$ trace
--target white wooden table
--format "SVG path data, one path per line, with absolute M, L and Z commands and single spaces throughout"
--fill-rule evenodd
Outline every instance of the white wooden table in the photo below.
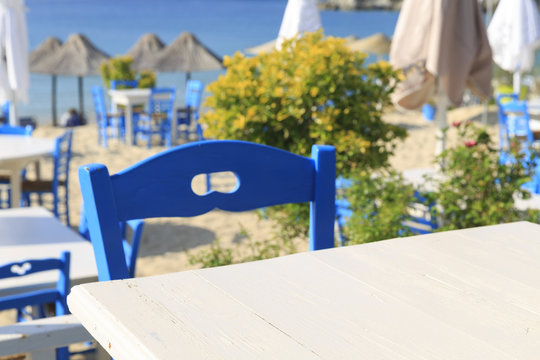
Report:
M 126 141 L 129 145 L 133 144 L 133 120 L 132 107 L 136 105 L 143 105 L 148 102 L 151 91 L 150 89 L 140 89 L 121 89 L 117 90 L 113 89 L 109 90 L 108 93 L 111 99 L 113 113 L 118 113 L 118 105 L 122 105 L 125 106 L 125 127 Z
M 14 262 L 34 258 L 59 257 L 62 251 L 71 251 L 70 279 L 73 285 L 97 280 L 97 270 L 91 244 L 74 231 L 62 224 L 46 209 L 37 207 L 23 208 L 0 210 L 0 264 Z M 0 280 L 0 297 L 24 291 L 51 287 L 55 287 L 58 279 L 58 272 L 44 272 L 31 276 Z
M 287 256 L 270 260 L 128 280 L 87 284 L 75 287 L 68 298 L 69 307 L 87 329 L 115 359 L 371 359 L 491 359 L 538 359 L 540 352 L 540 225 L 521 222 L 510 224 L 425 235 Z
M 21 171 L 29 164 L 34 161 L 52 154 L 54 150 L 55 140 L 53 139 L 30 137 L 32 136 L 8 135 L 0 135 L 0 172 L 10 175 L 11 199 L 11 207 L 18 207 L 20 204 L 21 190 Z

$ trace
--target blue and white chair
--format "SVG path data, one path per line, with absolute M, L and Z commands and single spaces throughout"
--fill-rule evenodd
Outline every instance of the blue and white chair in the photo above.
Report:
M 79 178 L 90 236 L 93 246 L 100 281 L 128 278 L 130 274 L 126 263 L 120 223 L 131 220 L 158 217 L 188 217 L 200 215 L 215 209 L 237 212 L 280 204 L 310 202 L 310 251 L 334 247 L 335 187 L 335 149 L 331 146 L 313 145 L 311 159 L 279 149 L 250 142 L 210 140 L 190 143 L 172 148 L 155 155 L 111 176 L 104 164 L 90 164 L 79 167 Z M 192 180 L 198 174 L 232 171 L 237 177 L 236 189 L 228 193 L 211 191 L 203 195 L 197 195 L 192 188 Z
M 12 309 L 16 309 L 18 321 L 23 321 L 29 318 L 40 318 L 48 316 L 45 304 L 55 303 L 55 311 L 54 315 L 59 316 L 69 314 L 69 310 L 67 304 L 67 297 L 70 287 L 70 279 L 69 275 L 70 263 L 70 252 L 62 252 L 60 259 L 31 259 L 23 261 L 0 265 L 0 279 L 14 278 L 31 275 L 36 273 L 55 270 L 59 270 L 59 276 L 56 288 L 50 289 L 32 291 L 6 296 L 0 298 L 0 311 Z M 67 347 L 57 349 L 57 360 L 69 360 L 69 353 Z M 27 307 L 32 307 L 37 310 L 35 316 L 31 311 L 27 311 Z
M 160 136 L 160 145 L 170 147 L 172 143 L 171 133 L 173 124 L 174 106 L 176 88 L 153 88 L 150 95 L 148 105 L 145 113 L 139 114 L 138 123 L 134 130 L 135 134 L 140 133 L 143 139 L 146 139 L 148 148 L 151 148 L 152 138 L 156 134 Z
M 195 125 L 195 132 L 198 136 L 198 140 L 203 140 L 200 136 L 198 127 L 199 111 L 203 89 L 203 83 L 198 80 L 188 80 L 186 87 L 185 100 L 185 106 L 182 108 L 178 108 L 176 114 L 177 118 L 176 120 L 178 129 L 177 134 L 183 134 L 187 141 L 193 128 Z

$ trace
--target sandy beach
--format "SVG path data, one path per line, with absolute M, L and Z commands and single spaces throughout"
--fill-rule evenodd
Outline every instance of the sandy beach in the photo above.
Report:
M 208 214 L 191 218 L 163 219 L 150 219 L 146 221 L 137 264 L 136 276 L 145 276 L 192 269 L 200 266 L 189 264 L 188 253 L 193 254 L 207 248 L 217 238 L 223 247 L 231 248 L 236 256 L 248 254 L 250 250 L 250 241 L 259 241 L 267 239 L 273 235 L 273 224 L 267 220 L 261 220 L 255 212 L 231 213 L 215 210 Z M 81 200 L 77 171 L 79 166 L 96 162 L 105 164 L 112 174 L 166 148 L 157 146 L 147 149 L 145 143 L 138 146 L 128 146 L 115 139 L 110 139 L 108 150 L 97 145 L 97 127 L 93 124 L 74 128 L 73 153 L 70 170 L 70 208 L 71 226 L 76 230 L 79 220 Z M 436 128 L 434 124 L 425 120 L 418 111 L 404 112 L 390 111 L 383 116 L 385 121 L 405 127 L 409 130 L 409 137 L 398 145 L 390 164 L 397 170 L 402 171 L 406 169 L 432 167 L 434 159 L 435 139 Z M 462 107 L 449 111 L 448 117 L 449 124 L 458 120 L 472 120 L 479 123 L 484 107 L 483 106 Z M 54 137 L 62 133 L 65 129 L 46 126 L 39 126 L 33 134 L 37 137 Z M 495 137 L 497 130 L 495 108 L 490 108 L 488 121 L 490 131 Z M 214 180 L 217 186 L 230 186 L 231 178 L 224 177 Z M 448 146 L 454 144 L 457 140 L 454 132 L 450 131 L 448 135 Z M 49 174 L 52 168 L 47 164 L 42 164 L 42 174 Z M 297 244 L 297 251 L 307 251 L 307 242 Z M 0 318 L 0 323 L 10 322 L 10 315 L 4 314 Z

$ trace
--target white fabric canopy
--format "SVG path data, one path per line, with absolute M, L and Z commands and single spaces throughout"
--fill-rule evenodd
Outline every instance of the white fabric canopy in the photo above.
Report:
M 537 7 L 533 0 L 500 0 L 492 19 L 488 27 L 488 36 L 493 53 L 493 59 L 495 63 L 503 69 L 515 73 L 515 79 L 514 88 L 519 91 L 519 73 L 530 71 L 534 63 L 534 57 L 535 43 L 540 37 L 540 20 Z
M 318 30 L 322 27 L 319 13 L 314 0 L 288 0 L 276 43 L 276 47 L 279 51 L 284 40 L 292 38 L 304 32 L 313 32 Z
M 15 108 L 15 103 L 19 101 L 28 102 L 29 75 L 28 52 L 28 40 L 26 24 L 24 0 L 0 0 L 0 59 L 5 58 L 5 64 L 0 65 L 0 103 L 10 100 L 12 104 L 10 108 L 10 124 L 16 125 L 17 120 Z

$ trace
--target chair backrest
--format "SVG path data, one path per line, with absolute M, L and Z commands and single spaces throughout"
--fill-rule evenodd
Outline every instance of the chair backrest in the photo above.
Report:
M 204 141 L 185 144 L 162 152 L 138 163 L 110 177 L 105 164 L 91 164 L 79 167 L 79 178 L 100 280 L 122 279 L 129 276 L 126 265 L 119 224 L 123 221 L 156 217 L 190 217 L 206 213 L 214 209 L 237 212 L 286 203 L 310 202 L 310 250 L 334 247 L 335 149 L 330 146 L 315 145 L 312 149 L 312 157 L 308 158 L 267 146 L 243 141 Z M 231 170 L 237 177 L 237 187 L 230 193 L 211 192 L 198 196 L 192 189 L 192 179 L 197 175 Z
M 69 217 L 68 198 L 69 190 L 68 183 L 69 175 L 69 168 L 72 151 L 72 146 L 73 130 L 67 130 L 60 136 L 55 139 L 55 148 L 53 154 L 53 162 L 54 160 L 52 186 L 55 200 L 53 212 L 58 217 L 62 216 L 65 220 L 65 222 L 69 227 Z M 59 199 L 60 196 L 59 189 L 60 184 L 64 187 L 63 211 L 60 210 L 59 204 L 60 200 Z
M 129 220 L 119 224 L 122 237 L 123 249 L 124 249 L 126 265 L 127 265 L 130 279 L 135 276 L 136 264 L 137 257 L 144 226 L 144 221 L 139 219 L 135 220 Z M 80 218 L 78 231 L 81 236 L 90 242 L 90 236 L 88 226 L 88 222 L 86 218 L 83 204 L 81 208 Z M 129 241 L 128 239 L 128 227 L 132 233 Z
M 107 115 L 105 98 L 103 88 L 100 86 L 93 86 L 91 89 L 94 106 L 95 111 L 96 115 L 96 120 L 97 124 L 106 124 L 107 120 Z
M 69 313 L 66 300 L 70 287 L 69 269 L 70 265 L 70 252 L 62 252 L 60 259 L 34 259 L 11 263 L 0 266 L 0 279 L 26 276 L 40 272 L 55 270 L 59 270 L 59 277 L 56 289 L 50 289 L 33 291 L 19 294 L 11 295 L 0 298 L 0 310 L 15 309 L 20 310 L 27 306 L 39 305 L 51 303 L 56 303 L 56 315 L 64 315 Z
M 533 135 L 529 125 L 530 119 L 526 101 L 521 101 L 515 100 L 516 94 L 511 97 L 512 100 L 507 102 L 503 102 L 504 96 L 499 96 L 497 101 L 498 105 L 499 129 L 500 134 L 499 145 L 501 151 L 507 150 L 511 139 L 516 137 L 525 140 L 526 145 L 532 144 L 533 140 Z
M 24 127 L 20 126 L 0 125 L 0 134 L 9 135 L 22 135 L 31 136 L 33 131 L 33 127 L 29 125 Z
M 137 88 L 138 84 L 138 80 L 111 80 L 110 83 L 110 88 L 113 89 L 124 89 Z
M 148 108 L 148 113 L 153 115 L 157 114 L 166 115 L 167 119 L 172 120 L 175 98 L 176 88 L 153 88 L 150 95 L 149 99 Z
M 185 102 L 185 106 L 193 111 L 197 111 L 200 106 L 203 88 L 203 83 L 198 80 L 188 80 L 186 87 Z

